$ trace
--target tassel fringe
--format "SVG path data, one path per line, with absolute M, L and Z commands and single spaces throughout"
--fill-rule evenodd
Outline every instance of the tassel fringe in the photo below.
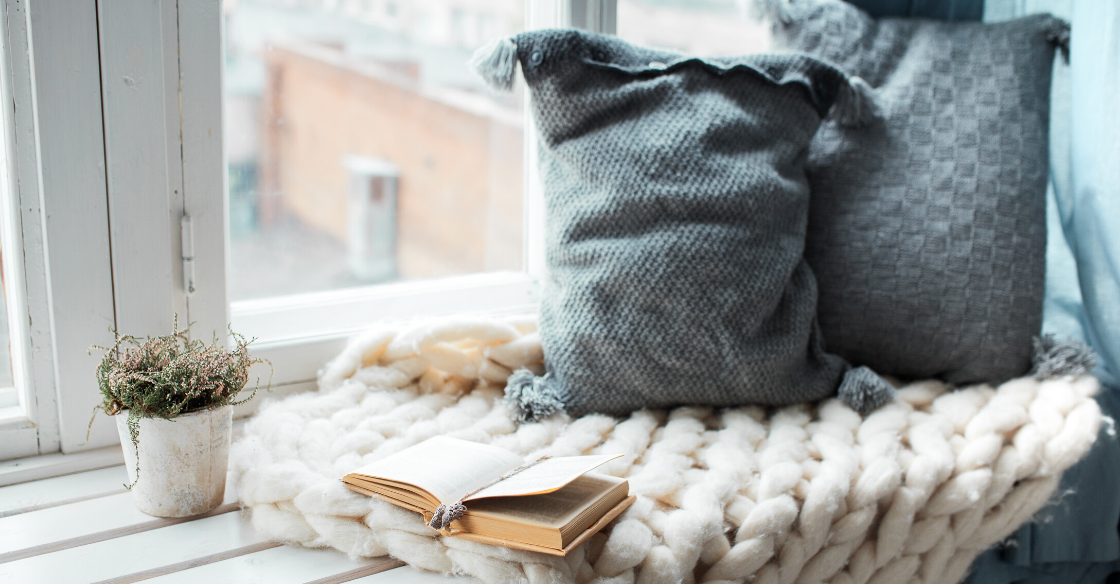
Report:
M 1063 57 L 1064 63 L 1069 64 L 1070 52 L 1070 24 L 1063 20 L 1055 18 L 1048 26 L 1047 35 L 1047 40 L 1059 49 Z
M 762 14 L 784 25 L 789 25 L 796 19 L 793 6 L 789 0 L 756 0 L 755 4 Z
M 438 530 L 449 528 L 452 522 L 461 518 L 467 509 L 462 502 L 457 502 L 450 505 L 441 504 L 437 508 L 428 524 L 429 527 Z
M 530 370 L 522 368 L 514 372 L 508 379 L 503 401 L 514 417 L 521 423 L 537 421 L 564 409 L 564 403 L 552 377 L 549 373 L 541 377 L 536 377 Z
M 1031 375 L 1038 379 L 1065 376 L 1076 376 L 1090 372 L 1097 364 L 1097 357 L 1090 347 L 1080 341 L 1070 338 L 1059 340 L 1052 334 L 1046 334 L 1033 340 L 1034 353 L 1032 358 L 1033 364 Z
M 850 370 L 845 373 L 841 382 L 838 392 L 839 399 L 864 417 L 893 399 L 896 394 L 895 388 L 868 367 L 862 366 Z
M 494 40 L 475 51 L 468 64 L 472 71 L 482 79 L 493 91 L 508 92 L 512 91 L 517 55 L 517 46 L 511 38 L 506 37 Z
M 853 76 L 848 78 L 848 83 L 842 86 L 832 109 L 832 115 L 840 125 L 847 127 L 861 127 L 869 124 L 881 117 L 882 111 L 872 88 L 861 77 Z

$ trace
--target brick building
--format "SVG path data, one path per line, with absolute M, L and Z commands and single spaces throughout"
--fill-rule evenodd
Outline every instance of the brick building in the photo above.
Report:
M 288 214 L 311 228 L 326 232 L 345 244 L 350 238 L 347 158 L 362 157 L 387 161 L 398 169 L 395 210 L 397 276 L 403 280 L 491 270 L 520 269 L 522 262 L 523 116 L 519 110 L 478 93 L 423 83 L 416 63 L 380 61 L 356 56 L 329 45 L 291 41 L 274 44 L 265 54 L 267 77 L 261 101 L 261 132 L 259 160 L 258 220 L 264 227 Z

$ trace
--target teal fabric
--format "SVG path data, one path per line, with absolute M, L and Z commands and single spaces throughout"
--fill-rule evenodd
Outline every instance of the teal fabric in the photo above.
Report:
M 985 13 L 985 0 L 847 0 L 852 4 L 860 8 L 874 17 L 910 17 L 929 18 L 947 21 L 980 21 Z
M 1083 339 L 1096 350 L 1101 361 L 1096 372 L 1105 384 L 1098 399 L 1104 414 L 1120 420 L 1120 162 L 1120 111 L 1115 102 L 1120 89 L 1120 2 L 1111 0 L 987 0 L 985 21 L 1001 21 L 1037 12 L 1049 12 L 1072 21 L 1070 65 L 1055 64 L 1051 110 L 1051 180 L 1048 205 L 1047 287 L 1043 331 Z M 1107 424 L 1090 454 L 1064 476 L 1057 502 L 1041 511 L 1035 521 L 1023 527 L 1002 546 L 983 554 L 974 565 L 968 584 L 1110 584 L 1120 580 L 1120 442 Z

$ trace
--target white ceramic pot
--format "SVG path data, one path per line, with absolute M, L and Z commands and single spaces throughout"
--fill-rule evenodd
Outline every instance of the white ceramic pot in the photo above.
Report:
M 132 489 L 135 504 L 142 512 L 159 517 L 182 517 L 208 512 L 223 503 L 232 427 L 232 405 L 184 414 L 171 420 L 159 418 L 141 418 L 137 447 L 132 443 L 127 422 L 127 411 L 117 415 L 116 420 L 130 482 L 135 483 Z M 139 481 L 136 476 L 136 457 L 139 456 Z

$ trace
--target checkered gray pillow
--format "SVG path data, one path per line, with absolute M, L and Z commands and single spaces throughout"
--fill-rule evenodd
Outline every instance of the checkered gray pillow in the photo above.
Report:
M 802 256 L 810 190 L 802 167 L 807 145 L 832 106 L 847 124 L 872 117 L 866 86 L 817 59 L 796 55 L 756 56 L 727 60 L 704 60 L 632 46 L 616 38 L 566 30 L 525 33 L 482 51 L 475 64 L 494 86 L 508 87 L 516 57 L 532 94 L 532 111 L 540 139 L 540 162 L 547 206 L 547 258 L 550 274 L 541 308 L 540 329 L 549 378 L 518 375 L 510 381 L 511 400 L 530 420 L 561 406 L 574 416 L 590 412 L 621 414 L 645 407 L 660 408 L 686 404 L 729 406 L 750 403 L 776 405 L 819 399 L 834 394 L 848 364 L 822 351 L 816 321 L 816 283 Z M 843 393 L 854 406 L 869 410 L 889 396 L 891 389 L 867 370 L 847 376 Z
M 775 38 L 785 48 L 827 59 L 872 84 L 884 113 L 883 121 L 858 130 L 826 122 L 812 142 L 806 167 L 812 189 L 806 256 L 818 279 L 820 294 L 818 312 L 827 350 L 886 374 L 916 378 L 939 377 L 953 383 L 997 382 L 1025 373 L 1031 365 L 1032 338 L 1040 333 L 1045 266 L 1045 193 L 1047 185 L 1049 92 L 1054 46 L 1068 40 L 1068 24 L 1045 14 L 999 24 L 949 23 L 915 19 L 874 19 L 840 0 L 780 0 Z

